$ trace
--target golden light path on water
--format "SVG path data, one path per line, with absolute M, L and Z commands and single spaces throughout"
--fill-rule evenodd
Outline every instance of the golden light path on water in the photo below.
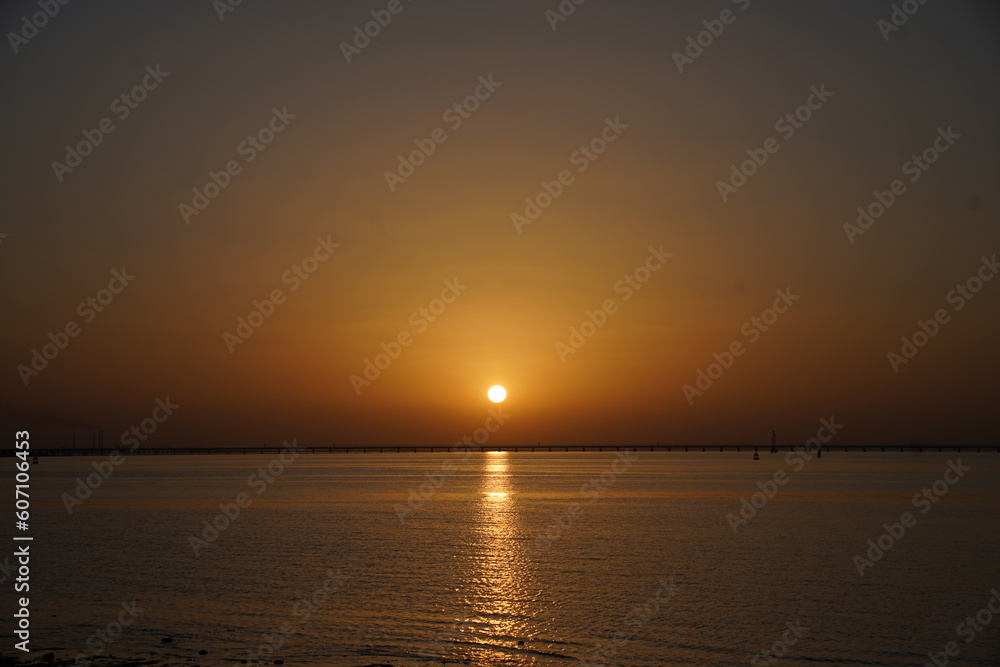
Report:
M 501 451 L 487 453 L 484 461 L 483 472 L 483 492 L 487 500 L 500 501 L 509 500 L 511 492 L 508 465 L 508 453 Z M 500 509 L 511 510 L 511 507 L 503 507 Z
M 471 588 L 475 593 L 473 604 L 476 641 L 494 660 L 504 655 L 509 660 L 527 649 L 521 642 L 530 645 L 533 625 L 532 619 L 539 611 L 537 595 L 533 594 L 527 560 L 520 550 L 517 504 L 511 478 L 509 454 L 505 452 L 490 452 L 483 459 L 476 522 L 477 541 L 475 546 L 474 571 L 469 573 Z

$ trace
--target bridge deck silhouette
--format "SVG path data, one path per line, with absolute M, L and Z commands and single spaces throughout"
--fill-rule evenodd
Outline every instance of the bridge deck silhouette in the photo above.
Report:
M 771 445 L 535 445 L 473 445 L 447 446 L 415 445 L 371 446 L 354 445 L 298 446 L 299 453 L 315 454 L 350 453 L 446 453 L 452 451 L 507 452 L 608 452 L 622 451 L 643 452 L 749 452 L 770 453 Z M 279 446 L 210 447 L 142 447 L 130 452 L 127 448 L 56 448 L 31 450 L 30 456 L 81 456 L 98 457 L 116 454 L 124 456 L 179 455 L 252 455 L 279 454 L 287 448 Z M 913 453 L 934 452 L 1000 452 L 1000 446 L 988 445 L 839 445 L 825 444 L 820 447 L 825 452 L 909 452 Z M 802 449 L 803 445 L 776 445 L 778 453 Z M 0 449 L 0 456 L 14 456 L 16 449 Z

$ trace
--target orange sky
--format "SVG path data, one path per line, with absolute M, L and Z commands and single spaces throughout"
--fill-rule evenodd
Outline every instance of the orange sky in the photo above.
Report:
M 5 378 L 0 385 L 5 424 L 28 424 L 56 444 L 68 444 L 70 430 L 104 427 L 109 444 L 167 396 L 181 406 L 149 441 L 158 444 L 329 443 L 451 443 L 483 424 L 492 383 L 507 386 L 509 421 L 492 438 L 503 443 L 733 442 L 802 441 L 832 414 L 845 425 L 840 442 L 995 442 L 995 344 L 1000 281 L 989 282 L 958 311 L 947 295 L 1000 249 L 996 203 L 997 15 L 985 2 L 928 3 L 885 41 L 877 25 L 891 7 L 854 1 L 829 7 L 755 3 L 586 3 L 553 31 L 543 12 L 558 3 L 459 3 L 410 3 L 348 64 L 340 47 L 381 3 L 242 5 L 219 21 L 210 5 L 100 8 L 71 4 L 1 64 L 8 135 L 2 172 L 7 204 L 0 228 Z M 894 371 L 886 357 L 941 307 L 951 317 L 909 363 Z M 680 73 L 673 55 L 729 6 L 736 19 Z M 884 215 L 852 242 L 844 227 L 898 178 L 906 187 Z M 107 117 L 116 127 L 60 182 L 52 165 Z M 689 402 L 682 388 L 736 342 L 746 349 L 709 389 Z M 718 183 L 772 137 L 779 148 L 723 202 Z M 411 342 L 360 393 L 350 378 L 400 335 Z M 960 136 L 913 182 L 904 165 L 950 126 Z M 81 328 L 37 376 L 17 370 L 71 322 Z M 223 338 L 277 289 L 282 301 L 244 343 Z M 822 86 L 832 93 L 790 137 L 777 123 Z M 611 299 L 605 322 L 571 355 L 556 346 Z M 136 277 L 93 317 L 83 307 L 122 268 Z M 158 66 L 167 73 L 124 118 L 120 98 Z M 746 323 L 773 305 L 779 289 L 800 297 L 763 332 Z M 400 167 L 400 156 L 433 144 L 434 151 L 401 182 L 385 174 Z M 198 215 L 183 215 L 213 175 L 226 184 Z M 33 4 L 16 3 L 0 11 L 1 25 L 14 30 Z M 515 223 L 540 193 L 559 193 L 528 225 Z M 265 127 L 272 143 L 244 143 Z M 636 290 L 625 281 L 639 269 L 646 281 Z

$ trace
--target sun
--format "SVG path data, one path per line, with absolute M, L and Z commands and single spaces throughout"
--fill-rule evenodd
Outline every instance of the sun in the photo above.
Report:
M 507 393 L 504 387 L 499 385 L 494 385 L 487 390 L 487 395 L 490 400 L 495 403 L 501 403 L 506 399 Z

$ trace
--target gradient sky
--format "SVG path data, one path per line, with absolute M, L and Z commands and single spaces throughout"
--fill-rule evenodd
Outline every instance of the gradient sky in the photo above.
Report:
M 553 31 L 546 16 L 559 2 L 413 0 L 348 64 L 340 48 L 383 2 L 244 2 L 221 20 L 209 0 L 69 3 L 15 53 L 8 36 L 1 47 L 4 209 L 0 230 L 0 296 L 4 315 L 0 401 L 9 428 L 29 427 L 53 444 L 68 444 L 70 429 L 104 428 L 108 445 L 165 397 L 180 405 L 148 445 L 281 443 L 449 444 L 484 424 L 489 385 L 507 386 L 509 421 L 491 438 L 493 443 L 744 443 L 804 441 L 830 415 L 843 425 L 837 443 L 998 442 L 996 344 L 1000 280 L 990 282 L 959 312 L 945 297 L 1000 249 L 998 223 L 998 14 L 987 1 L 928 2 L 885 40 L 876 23 L 893 12 L 890 2 L 703 2 L 587 1 Z M 949 126 L 961 136 L 866 233 L 849 242 L 843 226 L 902 174 L 902 165 Z M 913 359 L 894 372 L 886 356 L 941 307 L 951 318 Z M 392 193 L 383 174 L 440 126 L 449 138 Z M 222 336 L 279 287 L 288 299 L 232 354 Z M 232 159 L 243 169 L 206 209 L 186 224 L 178 208 Z M 518 232 L 510 217 L 567 168 L 575 180 L 534 223 Z M 716 184 L 771 136 L 781 148 L 724 203 Z M 620 307 L 583 347 L 562 361 L 555 346 L 609 297 Z M 60 183 L 51 166 L 107 116 L 116 128 Z M 403 331 L 414 341 L 359 396 L 349 379 Z M 747 351 L 693 404 L 681 390 L 736 340 Z M 26 385 L 17 369 L 72 320 L 81 332 Z M 672 57 L 726 8 L 736 19 L 681 73 Z M 76 309 L 124 266 L 136 279 L 88 324 Z M 801 298 L 752 344 L 740 329 L 787 288 Z M 776 133 L 775 122 L 807 101 L 812 85 L 834 94 L 789 140 Z M 319 236 L 341 245 L 295 292 L 281 276 L 315 248 Z M 608 117 L 629 127 L 581 174 L 570 155 L 599 134 Z M 614 287 L 660 246 L 672 256 L 628 302 Z M 501 86 L 454 131 L 441 116 L 491 75 Z M 468 288 L 422 333 L 409 318 L 454 279 Z M 296 116 L 249 164 L 237 147 L 269 122 L 274 108 Z M 110 107 L 157 65 L 169 75 L 123 120 Z M 0 11 L 3 33 L 18 30 L 36 2 L 7 2 Z

